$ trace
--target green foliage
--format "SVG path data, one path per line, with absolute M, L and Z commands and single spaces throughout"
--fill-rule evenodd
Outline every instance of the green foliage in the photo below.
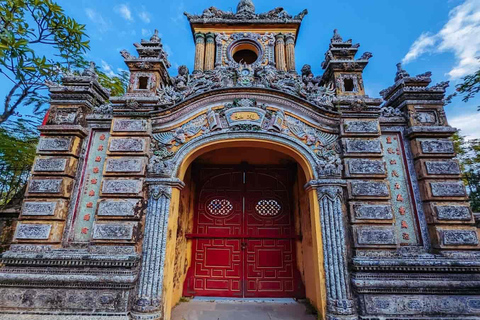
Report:
M 462 79 L 462 83 L 456 85 L 456 92 L 450 95 L 446 99 L 446 103 L 450 103 L 454 97 L 458 96 L 462 96 L 462 101 L 467 102 L 472 99 L 476 96 L 476 94 L 480 92 L 480 69 L 474 73 L 466 76 Z M 480 106 L 477 106 L 477 109 L 480 110 Z
M 96 67 L 96 72 L 98 76 L 98 80 L 101 85 L 106 88 L 110 90 L 110 96 L 121 96 L 125 94 L 127 89 L 130 75 L 128 71 L 122 71 L 117 75 L 111 77 L 107 75 L 102 71 Z
M 41 109 L 47 99 L 45 81 L 57 82 L 62 70 L 78 67 L 80 56 L 89 49 L 89 42 L 85 33 L 85 25 L 78 23 L 73 19 L 65 15 L 63 9 L 57 4 L 50 0 L 2 0 L 0 4 L 0 73 L 12 82 L 12 87 L 5 99 L 3 110 L 0 114 L 0 124 L 6 122 L 9 117 L 18 113 L 17 109 L 22 105 L 33 106 L 33 114 L 40 114 L 45 110 Z M 51 56 L 47 57 L 41 53 L 52 52 Z
M 468 140 L 456 133 L 453 138 L 454 146 L 457 157 L 460 163 L 463 179 L 469 193 L 471 206 L 474 212 L 480 212 L 480 139 L 474 139 Z
M 9 204 L 15 199 L 20 198 L 23 193 L 35 155 L 38 138 L 38 132 L 35 128 L 39 121 L 33 120 L 22 119 L 15 121 L 7 121 L 0 129 L 0 207 Z

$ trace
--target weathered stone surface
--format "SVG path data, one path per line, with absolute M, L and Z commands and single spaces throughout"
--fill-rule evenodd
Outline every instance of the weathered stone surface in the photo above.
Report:
M 454 160 L 446 160 L 444 161 L 425 161 L 425 165 L 427 173 L 431 175 L 457 175 L 461 174 L 459 164 Z
M 142 180 L 134 179 L 104 179 L 102 186 L 102 193 L 113 194 L 139 194 L 142 190 Z
M 382 154 L 381 142 L 377 139 L 363 139 L 345 138 L 342 139 L 345 149 L 346 153 L 351 153 L 358 154 L 362 153 L 371 154 Z
M 470 230 L 448 229 L 438 229 L 442 240 L 443 245 L 448 246 L 473 245 L 478 245 L 478 235 L 476 230 Z
M 49 224 L 31 224 L 21 223 L 17 225 L 15 236 L 16 239 L 23 239 L 42 240 L 46 240 L 49 238 L 50 232 L 53 226 Z
M 98 240 L 131 240 L 133 236 L 134 224 L 132 223 L 119 223 L 115 224 L 111 223 L 106 223 L 102 224 L 95 224 L 93 232 L 93 239 Z
M 29 216 L 52 216 L 55 214 L 55 210 L 57 206 L 58 202 L 54 201 L 25 201 L 23 205 L 22 214 L 22 215 Z
M 471 211 L 469 207 L 465 205 L 435 205 L 434 208 L 436 212 L 438 220 L 448 220 L 446 221 L 454 220 L 458 220 L 467 221 L 471 220 L 472 216 Z
M 348 168 L 349 174 L 374 175 L 385 175 L 386 173 L 385 165 L 383 160 L 359 159 L 345 159 Z
M 63 158 L 39 158 L 37 157 L 35 161 L 34 167 L 34 171 L 41 172 L 61 172 L 65 171 L 67 163 L 67 159 Z
M 72 288 L 65 287 L 61 289 L 55 288 L 40 288 L 36 287 L 22 288 L 15 288 L 5 287 L 0 289 L 0 305 L 4 308 L 26 310 L 51 310 L 55 312 L 63 311 L 76 312 L 84 312 L 88 313 L 95 312 L 99 313 L 110 312 L 119 312 L 127 310 L 128 293 L 109 289 L 94 289 Z M 56 316 L 47 314 L 44 319 L 70 319 L 70 315 L 64 315 L 53 318 Z M 90 319 L 96 319 L 95 315 L 87 318 Z M 16 315 L 9 319 L 17 319 Z M 34 320 L 36 315 L 30 315 Z
M 387 183 L 382 181 L 353 181 L 348 183 L 351 187 L 351 195 L 355 197 L 389 197 L 389 189 Z
M 146 151 L 147 143 L 147 139 L 145 138 L 113 138 L 110 140 L 109 151 L 114 152 L 144 152 Z
M 142 201 L 139 199 L 109 199 L 100 201 L 97 212 L 98 216 L 135 216 L 135 207 Z
M 356 203 L 352 205 L 355 219 L 362 220 L 389 220 L 393 219 L 392 207 L 388 204 L 370 204 Z
M 62 183 L 63 179 L 59 178 L 61 179 L 32 179 L 29 184 L 28 192 L 31 193 L 60 193 L 62 190 Z
M 125 119 L 115 119 L 114 118 L 112 131 L 115 132 L 146 132 L 148 129 L 147 124 L 148 126 L 147 120 Z
M 417 111 L 415 117 L 416 120 L 421 123 L 430 124 L 434 124 L 437 122 L 436 115 L 436 111 L 432 110 L 433 111 Z
M 126 157 L 122 158 L 109 158 L 106 160 L 105 171 L 107 173 L 140 173 L 144 171 L 145 163 L 145 159 L 140 157 L 135 158 L 131 157 Z
M 441 140 L 438 139 L 434 140 L 420 140 L 422 152 L 428 154 L 438 154 L 445 153 L 449 154 L 454 152 L 453 142 L 449 140 Z
M 382 227 L 364 226 L 360 226 L 355 228 L 356 234 L 356 240 L 357 244 L 361 246 L 378 245 L 392 245 L 396 244 L 396 235 L 394 227 Z
M 376 294 L 372 295 L 364 295 L 361 300 L 364 305 L 362 309 L 365 310 L 366 315 L 389 315 L 396 318 L 400 315 L 442 316 L 446 315 L 455 316 L 456 319 L 465 318 L 460 315 L 480 315 L 480 296 L 456 295 L 419 295 L 413 294 L 397 295 L 391 294 L 385 295 Z
M 345 133 L 355 133 L 364 134 L 379 133 L 379 124 L 378 120 L 345 120 L 344 122 L 343 129 Z
M 73 138 L 71 137 L 53 138 L 55 137 L 40 137 L 40 139 L 37 147 L 37 151 L 68 151 L 70 150 L 72 146 Z
M 438 197 L 461 197 L 466 196 L 466 192 L 465 187 L 462 181 L 457 181 L 455 182 L 430 182 L 430 186 L 431 190 L 433 196 Z

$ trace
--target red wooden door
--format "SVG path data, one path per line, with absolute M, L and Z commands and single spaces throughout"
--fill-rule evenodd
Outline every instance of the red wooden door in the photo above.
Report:
M 188 236 L 193 239 L 192 262 L 184 286 L 184 295 L 238 297 L 289 297 L 298 296 L 299 283 L 295 263 L 295 234 L 291 204 L 291 170 L 284 168 L 255 168 L 245 167 L 215 168 L 204 167 L 198 170 L 198 190 L 193 233 Z

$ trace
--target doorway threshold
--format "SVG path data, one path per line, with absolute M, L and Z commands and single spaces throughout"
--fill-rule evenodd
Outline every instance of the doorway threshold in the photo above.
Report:
M 192 299 L 194 301 L 216 302 L 220 302 L 225 303 L 225 302 L 238 303 L 253 303 L 251 302 L 260 303 L 271 303 L 288 304 L 292 304 L 297 303 L 302 301 L 297 299 L 291 298 L 239 298 L 223 297 L 219 297 L 197 296 Z

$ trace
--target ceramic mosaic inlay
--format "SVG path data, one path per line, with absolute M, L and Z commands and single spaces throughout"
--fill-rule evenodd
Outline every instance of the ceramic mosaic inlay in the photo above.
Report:
M 387 176 L 390 186 L 392 198 L 391 202 L 393 211 L 395 216 L 395 223 L 400 243 L 404 245 L 417 245 L 419 241 L 416 230 L 416 222 L 412 203 L 410 195 L 410 186 L 403 159 L 403 147 L 398 134 L 391 134 L 384 134 L 381 138 L 384 151 L 384 157 L 387 167 Z
M 76 219 L 74 233 L 75 241 L 84 242 L 90 240 L 97 202 L 99 198 L 100 188 L 103 176 L 102 173 L 106 156 L 108 139 L 110 134 L 107 132 L 96 131 L 93 136 L 88 153 L 84 174 L 82 190 L 76 211 Z

